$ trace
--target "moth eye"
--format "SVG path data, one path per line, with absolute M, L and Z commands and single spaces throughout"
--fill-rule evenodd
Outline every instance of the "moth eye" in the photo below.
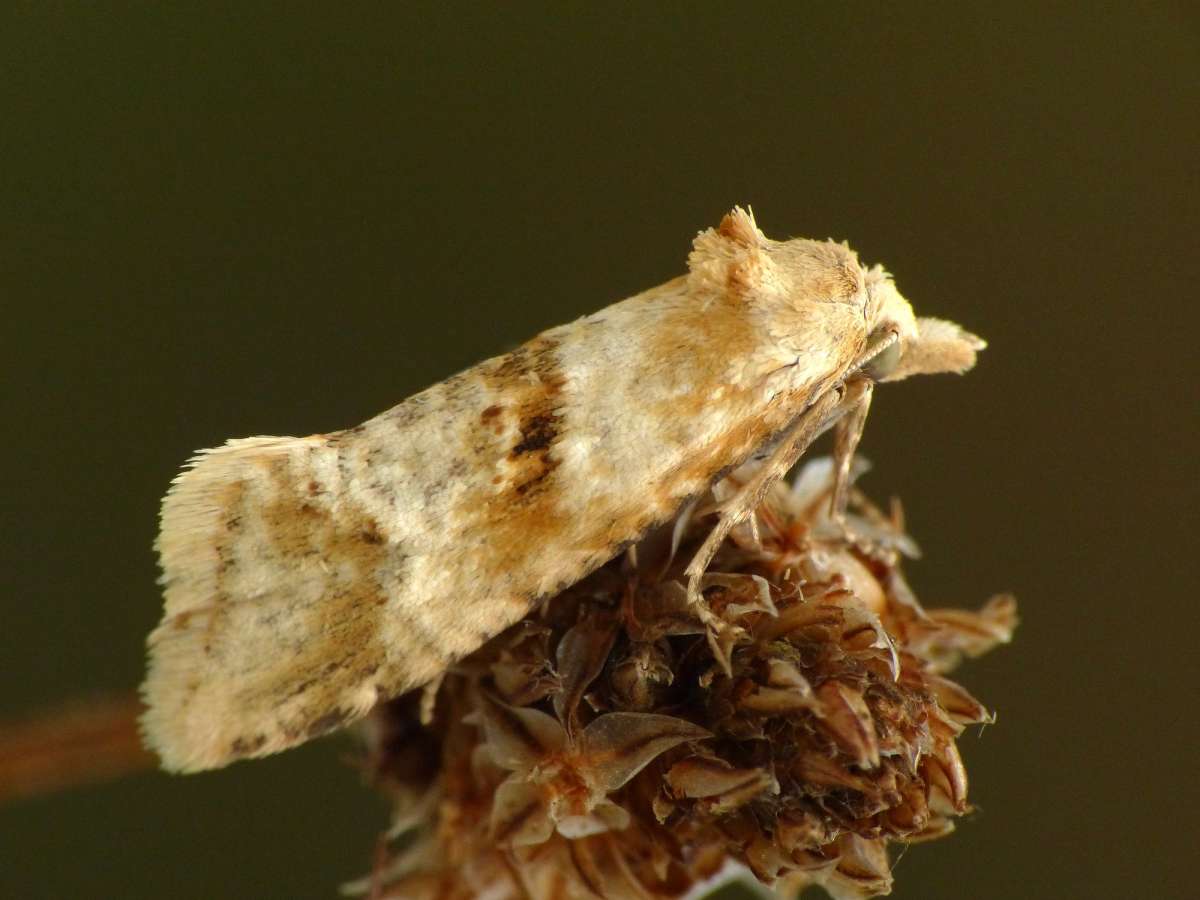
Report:
M 901 343 L 898 336 L 894 331 L 881 329 L 873 334 L 869 343 L 869 348 L 878 348 L 860 367 L 860 371 L 874 381 L 880 381 L 884 379 L 894 371 L 898 365 L 901 357 Z

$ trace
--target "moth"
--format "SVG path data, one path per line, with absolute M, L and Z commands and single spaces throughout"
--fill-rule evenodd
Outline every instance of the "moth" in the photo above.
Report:
M 594 570 L 655 527 L 669 523 L 725 474 L 753 457 L 763 462 L 717 510 L 716 525 L 688 568 L 690 598 L 702 619 L 717 628 L 696 586 L 717 547 L 732 527 L 747 521 L 766 492 L 819 434 L 832 427 L 840 480 L 834 510 L 844 505 L 846 477 L 876 382 L 970 369 L 983 342 L 951 322 L 916 317 L 883 268 L 865 268 L 846 245 L 829 241 L 767 239 L 747 210 L 737 208 L 695 238 L 686 274 L 535 338 L 435 385 L 357 427 L 305 437 L 256 437 L 232 441 L 194 457 L 163 498 L 158 542 L 165 601 L 163 619 L 150 635 L 143 733 L 168 770 L 197 771 L 283 750 L 355 721 L 380 701 L 425 684 L 545 600 Z

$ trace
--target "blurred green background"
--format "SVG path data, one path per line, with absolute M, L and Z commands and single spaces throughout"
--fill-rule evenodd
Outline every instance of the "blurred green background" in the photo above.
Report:
M 354 424 L 482 357 L 681 272 L 691 237 L 736 203 L 751 203 L 768 235 L 848 238 L 868 261 L 884 261 L 920 312 L 960 320 L 992 342 L 976 372 L 880 389 L 864 441 L 873 495 L 900 494 L 926 557 L 908 570 L 926 605 L 976 605 L 1000 589 L 1018 593 L 1024 620 L 1015 644 L 961 670 L 961 680 L 1000 714 L 997 725 L 961 740 L 979 810 L 948 840 L 911 849 L 896 867 L 897 898 L 1172 897 L 1191 895 L 1196 803 L 1196 256 L 1200 219 L 1200 30 L 1184 5 L 916 4 L 385 5 L 8 3 L 0 17 L 0 334 L 4 532 L 0 540 L 0 717 L 15 718 L 89 692 L 130 690 L 141 678 L 144 636 L 160 616 L 151 544 L 159 495 L 189 453 L 236 435 L 310 433 Z M 147 775 L 0 808 L 0 897 L 323 897 L 366 868 L 386 810 L 340 762 L 336 739 L 201 777 Z

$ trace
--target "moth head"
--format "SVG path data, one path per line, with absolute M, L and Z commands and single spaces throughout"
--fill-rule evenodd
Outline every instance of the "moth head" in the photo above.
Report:
M 973 367 L 978 351 L 986 347 L 986 342 L 952 322 L 926 317 L 916 318 L 910 304 L 897 290 L 890 276 L 877 265 L 866 273 L 868 338 L 866 348 L 856 368 L 875 381 L 895 381 L 917 374 L 932 374 L 946 372 L 962 373 Z
M 749 372 L 775 372 L 787 367 L 796 381 L 807 382 L 831 371 L 860 371 L 877 381 L 898 380 L 912 374 L 969 370 L 984 342 L 950 322 L 918 318 L 882 267 L 865 268 L 845 243 L 799 239 L 773 241 L 759 230 L 752 213 L 739 207 L 727 214 L 718 225 L 698 234 L 689 259 L 688 289 L 714 323 L 740 323 L 755 334 L 753 358 L 743 360 L 742 367 Z
M 750 211 L 735 207 L 716 227 L 699 233 L 689 259 L 689 293 L 703 303 L 709 312 L 718 315 L 721 309 L 732 311 L 760 330 L 764 352 L 772 347 L 783 359 L 857 352 L 864 326 L 863 310 L 866 302 L 865 275 L 854 252 L 843 243 L 798 239 L 775 241 L 766 237 L 758 228 Z M 830 360 L 812 360 L 814 368 L 840 367 Z

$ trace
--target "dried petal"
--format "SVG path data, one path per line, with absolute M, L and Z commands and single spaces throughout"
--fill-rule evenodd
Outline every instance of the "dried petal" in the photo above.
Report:
M 862 793 L 872 791 L 872 783 L 868 776 L 853 773 L 838 761 L 825 755 L 816 753 L 806 753 L 791 761 L 790 771 L 793 776 L 803 783 L 813 788 L 849 789 Z
M 835 837 L 827 821 L 810 814 L 791 813 L 780 816 L 775 825 L 775 834 L 777 842 L 790 854 L 794 862 L 806 871 L 814 869 L 832 867 L 833 862 L 813 859 L 805 860 L 802 852 L 805 848 L 820 847 L 826 845 Z
M 710 628 L 707 633 L 707 641 L 718 668 L 727 676 L 732 675 L 732 652 L 737 643 L 743 639 L 745 632 L 741 627 L 724 623 L 714 628 Z
M 756 639 L 763 641 L 775 640 L 790 635 L 794 632 L 811 628 L 831 630 L 841 628 L 843 617 L 840 609 L 831 605 L 812 602 L 794 604 L 781 611 L 777 617 L 757 623 L 753 633 Z
M 593 614 L 584 617 L 564 634 L 558 645 L 556 654 L 559 673 L 562 681 L 561 688 L 554 696 L 554 710 L 569 732 L 573 732 L 578 705 L 585 691 L 603 669 L 616 636 L 616 622 L 611 615 Z
M 767 660 L 767 684 L 774 688 L 785 688 L 799 692 L 812 698 L 813 692 L 808 680 L 802 673 L 796 663 L 791 660 L 773 657 Z
M 955 830 L 955 824 L 953 820 L 939 816 L 933 816 L 925 827 L 918 832 L 908 835 L 905 839 L 907 843 L 913 844 L 935 840 L 947 836 Z
M 835 462 L 832 456 L 813 457 L 807 461 L 796 476 L 791 487 L 789 507 L 797 516 L 808 519 L 818 519 L 825 516 L 835 477 Z M 849 484 L 853 485 L 860 477 L 871 469 L 871 463 L 862 456 L 854 456 L 849 473 Z
M 613 830 L 623 830 L 629 826 L 631 819 L 629 813 L 622 807 L 609 801 L 605 800 L 599 802 L 588 815 L 565 816 L 557 822 L 557 831 L 565 837 L 574 839 Z
M 709 801 L 700 805 L 700 809 L 707 815 L 722 815 L 740 807 L 766 792 L 777 793 L 779 786 L 772 774 L 764 769 L 735 769 L 724 761 L 708 757 L 692 757 L 673 766 L 665 776 L 665 781 L 676 796 Z
M 928 785 L 929 791 L 929 806 L 933 811 L 946 816 L 961 814 L 967 811 L 967 775 L 956 746 L 951 740 L 940 748 L 938 753 L 924 759 L 920 769 Z
M 755 877 L 766 883 L 772 883 L 784 872 L 790 868 L 792 862 L 788 854 L 784 853 L 780 847 L 764 835 L 756 835 L 744 852 L 746 861 Z
M 767 687 L 757 687 L 738 699 L 738 706 L 741 711 L 772 716 L 781 716 L 807 709 L 817 711 L 821 709 L 819 702 L 811 692 L 789 688 L 783 689 Z
M 919 622 L 928 624 L 932 621 L 903 576 L 899 569 L 892 569 L 888 574 L 885 583 L 885 589 L 889 603 L 906 613 Z
M 885 846 L 882 841 L 864 839 L 850 833 L 842 837 L 838 843 L 839 858 L 837 866 L 822 884 L 835 900 L 857 900 L 891 892 L 892 876 Z
M 883 587 L 875 576 L 850 549 L 839 545 L 814 545 L 808 557 L 816 567 L 815 575 L 823 581 L 838 576 L 850 592 L 871 611 L 881 614 L 886 609 L 887 597 Z
M 498 844 L 512 846 L 536 845 L 545 841 L 553 832 L 555 827 L 550 815 L 546 789 L 513 776 L 499 786 L 494 796 L 491 821 L 491 834 Z
M 873 768 L 879 765 L 879 751 L 877 737 L 870 711 L 861 694 L 855 690 L 835 681 L 829 681 L 817 688 L 817 695 L 825 711 L 821 720 L 858 766 Z
M 910 643 L 914 651 L 932 660 L 937 672 L 948 672 L 958 665 L 964 657 L 973 658 L 1011 640 L 1017 621 L 1015 599 L 1010 595 L 997 595 L 989 600 L 978 612 L 954 609 L 940 609 L 928 611 L 931 627 L 914 635 Z
M 849 649 L 857 649 L 861 646 L 864 636 L 869 642 L 864 646 L 884 650 L 888 655 L 888 660 L 893 680 L 899 678 L 899 658 L 895 645 L 878 616 L 864 604 L 856 598 L 841 599 L 839 604 L 844 611 L 844 621 L 841 641 Z
M 692 756 L 677 763 L 665 774 L 665 781 L 675 796 L 694 799 L 712 797 L 738 788 L 748 780 L 756 779 L 760 773 L 756 770 L 739 770 L 722 760 L 710 757 Z
M 713 587 L 724 588 L 730 594 L 720 611 L 726 620 L 733 621 L 748 613 L 764 613 L 771 616 L 777 616 L 778 612 L 772 599 L 769 583 L 759 575 L 752 574 L 715 573 L 711 572 L 701 577 L 700 588 L 702 593 Z
M 931 676 L 928 680 L 939 704 L 955 723 L 961 726 L 993 722 L 994 718 L 983 705 L 958 684 L 947 679 L 937 676 Z
M 586 776 L 598 792 L 607 793 L 617 790 L 660 754 L 684 742 L 712 737 L 708 731 L 685 720 L 668 716 L 642 713 L 621 712 L 602 715 L 587 726 L 580 738 L 581 754 L 587 761 Z
M 533 767 L 545 756 L 562 750 L 566 743 L 566 734 L 559 722 L 547 714 L 534 709 L 509 706 L 483 693 L 482 698 L 483 723 L 490 753 L 497 765 L 517 772 Z

